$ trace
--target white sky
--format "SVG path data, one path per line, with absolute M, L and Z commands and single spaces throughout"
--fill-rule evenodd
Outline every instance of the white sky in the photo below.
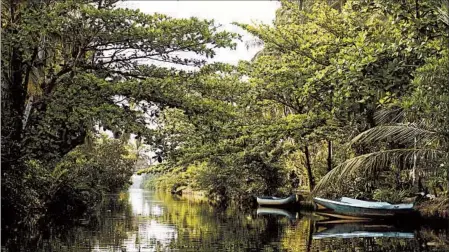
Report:
M 243 35 L 242 42 L 239 42 L 236 50 L 220 49 L 212 61 L 216 61 L 235 64 L 240 60 L 250 60 L 261 48 L 251 48 L 248 50 L 244 43 L 253 39 L 253 37 L 238 27 L 231 24 L 233 22 L 252 24 L 254 22 L 258 23 L 271 24 L 275 17 L 275 10 L 280 7 L 280 2 L 276 1 L 184 1 L 144 1 L 123 1 L 119 6 L 124 8 L 139 9 L 145 13 L 151 14 L 157 12 L 176 18 L 183 18 L 196 17 L 206 19 L 214 19 L 217 23 L 222 24 L 225 30 L 238 33 Z

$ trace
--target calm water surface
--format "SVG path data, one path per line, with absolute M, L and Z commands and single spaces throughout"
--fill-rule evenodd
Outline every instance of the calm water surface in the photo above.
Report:
M 134 188 L 125 193 L 118 195 L 119 200 L 126 202 L 119 207 L 113 203 L 109 205 L 100 219 L 97 229 L 93 231 L 86 228 L 76 228 L 64 242 L 50 242 L 46 251 L 87 251 L 104 252 L 190 251 L 349 251 L 449 251 L 447 227 L 438 229 L 426 227 L 405 227 L 374 223 L 356 224 L 352 223 L 338 224 L 327 224 L 311 213 L 294 212 L 277 209 L 262 208 L 249 213 L 243 213 L 231 210 L 217 210 L 205 203 L 200 203 L 163 193 Z

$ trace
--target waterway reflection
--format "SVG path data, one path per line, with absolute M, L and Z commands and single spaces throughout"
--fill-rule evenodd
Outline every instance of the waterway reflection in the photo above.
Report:
M 121 252 L 174 251 L 333 251 L 449 251 L 448 224 L 439 229 L 427 227 L 404 228 L 386 225 L 351 223 L 327 223 L 312 213 L 262 208 L 249 213 L 244 213 L 230 209 L 224 211 L 215 209 L 206 203 L 196 202 L 165 193 L 132 188 L 127 193 L 119 195 L 119 200 L 126 204 L 109 203 L 99 221 L 96 229 L 82 228 L 74 229 L 69 236 L 63 240 L 52 240 L 46 243 L 45 251 L 83 251 L 108 252 L 117 251 Z

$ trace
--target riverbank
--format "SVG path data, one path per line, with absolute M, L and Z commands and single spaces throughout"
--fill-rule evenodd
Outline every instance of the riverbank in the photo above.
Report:
M 421 217 L 425 219 L 449 219 L 449 199 L 438 198 L 426 201 L 416 205 L 416 209 Z M 207 198 L 207 192 L 203 191 L 194 190 L 188 187 L 179 191 L 179 195 L 183 198 L 187 199 L 190 201 L 216 203 L 217 201 L 213 199 Z M 310 193 L 305 191 L 301 191 L 296 193 L 298 201 L 298 207 L 302 210 L 313 211 L 317 209 L 317 205 L 314 203 Z M 255 205 L 252 203 L 247 203 L 250 205 Z
M 440 218 L 449 219 L 449 199 L 445 198 L 435 198 L 437 199 L 430 200 L 422 203 L 417 206 L 417 209 L 421 216 L 425 218 Z
M 205 191 L 197 191 L 193 190 L 190 188 L 186 188 L 182 190 L 180 190 L 180 192 L 178 195 L 182 198 L 184 198 L 190 201 L 199 202 L 208 202 L 211 200 L 207 198 L 206 193 Z

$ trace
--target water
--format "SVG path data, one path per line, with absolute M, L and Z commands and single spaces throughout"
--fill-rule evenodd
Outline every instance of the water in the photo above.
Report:
M 131 176 L 132 184 L 130 187 L 130 189 L 140 189 L 142 188 L 142 184 L 143 176 L 135 174 L 134 174 Z
M 169 193 L 150 191 L 132 187 L 128 192 L 112 196 L 118 201 L 111 201 L 98 221 L 98 226 L 94 229 L 86 227 L 73 229 L 63 240 L 51 240 L 46 243 L 45 251 L 107 252 L 190 251 L 351 251 L 449 251 L 449 240 L 447 222 L 438 227 L 418 225 L 395 226 L 383 223 L 342 223 L 338 224 L 326 223 L 313 213 L 288 211 L 277 209 L 261 208 L 248 213 L 230 209 L 218 210 L 205 203 L 196 202 L 182 197 L 174 196 Z

